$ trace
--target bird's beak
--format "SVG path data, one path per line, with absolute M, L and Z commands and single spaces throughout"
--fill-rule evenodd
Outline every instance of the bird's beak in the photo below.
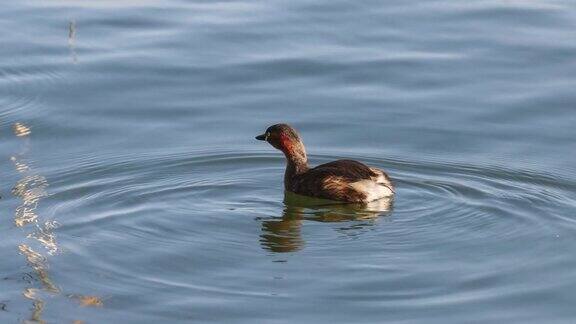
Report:
M 261 134 L 263 135 L 259 135 L 255 137 L 255 139 L 263 141 L 266 141 L 267 139 L 267 138 L 266 134 Z

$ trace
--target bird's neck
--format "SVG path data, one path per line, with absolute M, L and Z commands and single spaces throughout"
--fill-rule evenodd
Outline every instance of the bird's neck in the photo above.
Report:
M 297 176 L 302 174 L 309 170 L 308 162 L 306 153 L 302 145 L 298 149 L 284 150 L 285 155 L 287 160 L 287 164 L 285 172 L 284 181 L 284 186 L 286 191 L 292 191 L 292 186 Z

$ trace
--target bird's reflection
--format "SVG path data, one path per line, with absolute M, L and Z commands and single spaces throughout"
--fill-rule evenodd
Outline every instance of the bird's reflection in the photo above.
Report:
M 301 228 L 305 221 L 330 222 L 336 222 L 351 223 L 341 229 L 356 229 L 372 225 L 379 217 L 390 213 L 393 203 L 392 199 L 382 199 L 366 204 L 355 204 L 341 203 L 307 197 L 288 192 L 286 192 L 284 199 L 284 209 L 281 217 L 273 217 L 260 219 L 261 223 L 262 233 L 260 237 L 261 244 L 263 249 L 278 253 L 289 252 L 294 252 L 303 248 L 304 244 L 304 238 L 302 237 Z M 361 227 L 357 222 L 361 222 Z

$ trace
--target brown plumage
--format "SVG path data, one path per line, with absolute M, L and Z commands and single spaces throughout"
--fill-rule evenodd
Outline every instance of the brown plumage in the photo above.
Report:
M 394 188 L 387 174 L 381 170 L 367 166 L 357 161 L 351 160 L 339 160 L 320 165 L 314 168 L 309 168 L 305 148 L 297 132 L 287 124 L 276 124 L 268 128 L 265 133 L 256 137 L 256 139 L 266 141 L 283 152 L 287 160 L 287 165 L 284 178 L 284 184 L 285 190 L 302 195 L 332 200 L 357 203 L 366 202 L 394 195 Z

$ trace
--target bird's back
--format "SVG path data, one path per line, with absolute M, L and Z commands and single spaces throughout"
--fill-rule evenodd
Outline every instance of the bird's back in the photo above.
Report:
M 369 167 L 357 161 L 351 160 L 339 160 L 323 164 L 311 169 L 304 173 L 296 176 L 292 185 L 291 191 L 298 194 L 339 201 L 352 202 L 368 202 L 391 195 L 394 193 L 392 184 L 388 176 L 381 170 Z

